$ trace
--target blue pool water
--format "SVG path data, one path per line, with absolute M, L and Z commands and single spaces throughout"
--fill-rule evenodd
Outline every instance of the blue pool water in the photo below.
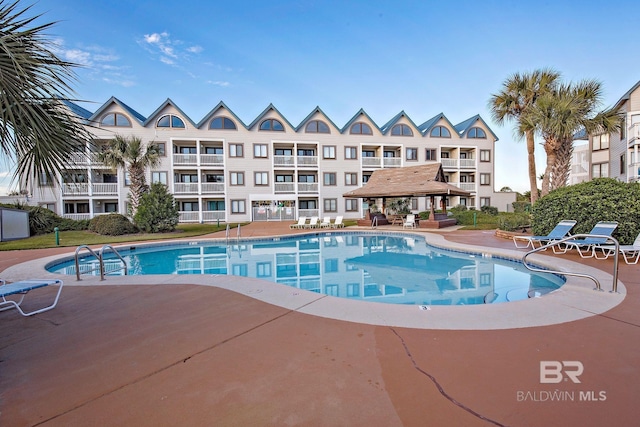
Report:
M 340 233 L 319 233 L 314 235 L 295 236 L 264 240 L 252 240 L 229 243 L 193 242 L 134 247 L 118 251 L 126 259 L 130 274 L 207 274 L 244 276 L 262 279 L 297 288 L 343 298 L 402 304 L 437 305 L 479 304 L 519 300 L 542 295 L 558 288 L 564 283 L 563 279 L 551 274 L 530 272 L 517 262 L 438 249 L 426 244 L 423 237 L 396 234 Z M 48 271 L 76 275 L 74 261 L 50 265 Z M 80 272 L 92 271 L 97 274 L 97 260 L 91 256 L 81 259 Z M 124 274 L 120 271 L 114 271 L 120 264 L 113 256 L 107 256 L 105 266 L 108 274 Z

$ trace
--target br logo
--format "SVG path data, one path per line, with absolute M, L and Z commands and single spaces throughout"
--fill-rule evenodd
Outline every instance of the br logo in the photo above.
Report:
M 578 361 L 540 361 L 540 383 L 559 383 L 568 378 L 574 383 L 581 383 L 578 377 L 583 373 L 584 369 L 583 364 Z

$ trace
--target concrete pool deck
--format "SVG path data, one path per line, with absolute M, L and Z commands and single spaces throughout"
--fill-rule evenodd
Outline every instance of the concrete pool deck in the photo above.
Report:
M 491 330 L 443 330 L 395 325 L 386 320 L 377 325 L 340 320 L 305 313 L 296 295 L 287 290 L 293 306 L 278 306 L 252 298 L 267 291 L 241 279 L 232 278 L 248 285 L 244 294 L 212 286 L 194 286 L 183 276 L 169 286 L 154 284 L 111 285 L 111 278 L 99 285 L 67 279 L 58 308 L 26 319 L 11 309 L 0 314 L 0 425 L 370 425 L 378 426 L 413 425 L 637 425 L 640 412 L 635 400 L 640 391 L 640 267 L 620 264 L 620 279 L 626 286 L 626 298 L 610 310 L 578 320 L 546 326 Z M 543 384 L 540 380 L 540 361 L 578 361 L 585 367 L 578 384 L 570 380 Z M 513 242 L 494 237 L 492 232 L 450 231 L 436 233 L 450 242 L 513 250 Z M 69 252 L 69 247 L 46 250 L 0 252 L 0 277 L 20 263 Z M 244 237 L 289 233 L 288 224 L 252 224 L 242 229 Z M 553 259 L 574 261 L 608 275 L 612 268 L 612 260 L 583 260 L 575 255 L 557 255 Z M 523 310 L 514 306 L 510 313 L 500 313 L 500 321 L 518 321 Z M 612 299 L 618 296 L 589 290 L 591 299 Z M 45 291 L 31 296 L 35 302 L 48 296 Z M 435 313 L 413 310 L 416 317 Z M 342 309 L 348 315 L 353 306 Z

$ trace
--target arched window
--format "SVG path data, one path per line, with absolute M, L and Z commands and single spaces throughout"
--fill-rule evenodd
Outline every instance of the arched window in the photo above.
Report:
M 209 128 L 212 129 L 231 129 L 233 130 L 238 129 L 237 128 L 234 122 L 230 119 L 226 117 L 217 117 L 211 120 Z
M 284 131 L 284 127 L 281 122 L 276 119 L 265 119 L 260 125 L 259 129 L 262 131 L 262 130 L 267 131 Z
M 365 123 L 359 122 L 352 125 L 350 131 L 351 134 L 353 134 L 372 135 L 372 131 L 370 126 Z
M 182 119 L 174 115 L 169 114 L 161 117 L 157 122 L 157 127 L 162 128 L 185 128 L 185 125 Z
M 404 124 L 397 124 L 392 127 L 391 131 L 391 135 L 396 136 L 413 136 L 413 133 L 411 129 L 408 125 Z
M 478 127 L 472 127 L 468 132 L 466 137 L 471 138 L 486 139 L 486 134 L 484 130 Z
M 430 135 L 432 137 L 450 138 L 451 136 L 449 129 L 443 126 L 436 126 L 431 130 Z
M 101 124 L 103 126 L 129 127 L 131 127 L 131 123 L 129 119 L 124 115 L 120 113 L 109 113 L 102 117 Z
M 310 133 L 330 133 L 329 127 L 325 122 L 318 120 L 314 120 L 309 122 L 308 122 L 305 128 L 305 132 Z

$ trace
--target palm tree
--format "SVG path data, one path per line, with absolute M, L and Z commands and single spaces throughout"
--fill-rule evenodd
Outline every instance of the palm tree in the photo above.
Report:
M 570 169 L 570 161 L 573 148 L 573 137 L 575 133 L 584 128 L 589 133 L 609 133 L 618 131 L 620 127 L 620 118 L 617 112 L 612 109 L 598 111 L 602 96 L 602 84 L 593 80 L 584 80 L 575 85 L 569 84 L 558 85 L 555 89 L 539 97 L 534 106 L 528 110 L 523 119 L 526 126 L 535 128 L 544 140 L 544 149 L 547 156 L 546 167 L 542 183 L 542 197 L 550 192 L 548 191 L 565 186 Z
M 524 135 L 526 140 L 528 156 L 528 169 L 531 192 L 531 204 L 535 203 L 538 197 L 535 158 L 535 128 L 523 126 L 522 117 L 535 103 L 538 97 L 552 89 L 561 74 L 551 69 L 539 69 L 527 74 L 514 73 L 504 81 L 502 91 L 491 96 L 489 103 L 493 119 L 499 124 L 511 121 L 516 122 L 514 135 L 519 139 Z
M 131 212 L 130 213 L 131 217 L 135 216 L 140 202 L 140 197 L 149 189 L 146 183 L 145 172 L 147 167 L 157 167 L 160 163 L 158 146 L 154 144 L 148 144 L 145 150 L 141 138 L 130 136 L 125 138 L 117 134 L 114 139 L 110 140 L 108 145 L 104 151 L 98 153 L 98 160 L 108 166 L 115 168 L 122 167 L 129 173 L 130 183 L 130 187 L 129 200 Z
M 28 28 L 40 15 L 30 18 L 24 16 L 31 6 L 18 11 L 18 1 L 8 4 L 0 2 L 0 152 L 16 167 L 13 178 L 24 177 L 26 186 L 38 176 L 45 176 L 52 179 L 68 165 L 69 152 L 84 152 L 85 143 L 90 140 L 90 135 L 72 113 L 62 104 L 69 100 L 72 93 L 70 83 L 76 78 L 72 68 L 77 65 L 61 60 L 52 50 L 53 44 L 43 33 L 55 23 L 50 23 Z

